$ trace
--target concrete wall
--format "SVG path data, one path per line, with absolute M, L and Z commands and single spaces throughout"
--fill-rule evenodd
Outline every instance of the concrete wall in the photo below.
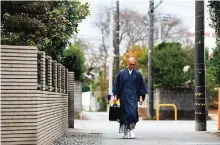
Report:
M 182 88 L 180 89 L 168 90 L 157 88 L 155 94 L 155 103 L 154 108 L 159 104 L 163 104 L 161 103 L 168 104 L 174 104 L 176 105 L 178 110 L 185 110 L 190 111 L 194 110 L 194 90 L 192 89 Z M 162 110 L 170 110 L 173 108 L 166 107 L 162 107 Z
M 73 72 L 69 72 L 68 77 L 68 118 L 69 128 L 74 128 L 74 74 Z
M 68 95 L 66 94 L 54 92 L 43 91 L 39 91 L 40 93 L 38 97 L 37 117 L 37 144 L 40 145 L 45 145 L 49 144 L 57 138 L 61 136 L 68 128 Z
M 45 145 L 50 144 L 67 130 L 68 126 L 68 96 L 67 91 L 68 71 L 61 65 L 56 66 L 50 57 L 46 56 L 44 52 L 38 52 L 37 47 L 13 46 L 1 46 L 1 128 L 1 144 L 41 144 Z M 55 72 L 51 72 L 56 68 L 60 71 Z M 45 59 L 49 59 L 46 64 Z M 44 67 L 47 63 L 48 67 Z
M 82 95 L 82 110 L 85 111 L 90 111 L 91 97 L 90 99 L 91 93 L 89 92 L 83 92 Z
M 171 90 L 167 90 L 159 88 L 158 87 L 155 91 L 154 98 L 154 109 L 156 109 L 157 105 L 160 104 L 175 104 L 177 108 L 178 112 L 178 119 L 194 119 L 194 91 L 193 89 L 183 88 Z M 161 107 L 160 116 L 161 119 L 174 119 L 174 112 L 172 107 Z
M 82 109 L 82 83 L 79 81 L 75 81 L 74 84 L 74 114 L 75 118 L 79 118 L 81 117 Z
M 5 46 L 1 46 L 1 128 L 1 138 L 2 144 L 36 144 L 37 140 L 37 113 L 38 97 L 39 93 L 37 90 L 37 47 L 19 47 Z

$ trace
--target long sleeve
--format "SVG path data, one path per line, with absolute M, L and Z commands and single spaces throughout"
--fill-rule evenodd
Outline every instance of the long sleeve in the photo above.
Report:
M 119 90 L 120 86 L 120 73 L 118 73 L 114 84 L 113 90 L 113 94 L 114 96 L 117 95 L 117 99 L 121 98 L 120 97 L 120 88 Z
M 142 99 L 145 100 L 145 96 L 147 92 L 143 79 L 143 78 L 140 72 L 138 72 L 138 84 L 137 82 L 138 86 L 138 96 L 139 100 L 141 95 L 142 97 Z

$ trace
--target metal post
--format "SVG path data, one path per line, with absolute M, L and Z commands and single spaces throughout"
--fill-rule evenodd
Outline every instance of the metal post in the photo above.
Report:
M 198 1 L 196 0 L 195 3 L 195 130 L 198 131 L 206 131 L 207 126 L 206 123 L 207 116 L 206 107 L 206 95 L 205 76 L 205 60 L 204 41 L 204 1 Z
M 119 1 L 117 0 L 116 5 L 116 49 L 115 53 L 116 57 L 115 55 L 116 61 L 115 59 L 116 65 L 116 75 L 118 73 L 120 68 L 119 69 L 120 65 L 120 55 L 119 48 L 120 42 L 119 37 L 120 27 L 119 20 L 120 22 L 119 15 Z
M 110 23 L 109 30 L 110 28 L 109 37 L 109 95 L 112 95 L 112 81 L 113 77 L 112 79 L 113 73 L 113 0 L 111 0 L 111 4 L 110 17 Z
M 154 0 L 150 0 L 150 4 L 149 9 L 150 7 L 149 15 L 150 19 L 149 32 L 150 34 L 149 35 L 148 48 L 149 46 L 148 55 L 148 94 L 149 98 L 148 105 L 148 116 L 149 118 L 153 118 L 153 102 L 154 104 L 153 100 L 154 96 L 153 98 L 154 93 L 153 88 L 153 80 L 152 63 L 153 53 L 154 37 L 154 29 L 153 31 L 154 23 Z

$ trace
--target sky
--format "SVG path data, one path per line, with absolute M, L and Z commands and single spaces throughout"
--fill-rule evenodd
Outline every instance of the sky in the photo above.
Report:
M 173 15 L 181 19 L 184 25 L 188 28 L 190 33 L 194 33 L 195 29 L 195 1 L 193 0 L 163 0 L 162 4 L 158 7 L 156 11 Z M 78 36 L 81 38 L 88 40 L 93 43 L 94 42 L 95 43 L 101 40 L 101 37 L 98 29 L 95 28 L 93 24 L 94 21 L 97 20 L 97 16 L 99 12 L 99 9 L 103 6 L 109 6 L 111 1 L 109 0 L 81 0 L 82 3 L 87 2 L 89 2 L 90 6 L 90 11 L 91 15 L 89 16 L 79 24 L 79 31 L 80 29 Z M 149 6 L 149 0 L 119 0 L 120 6 L 121 9 L 128 8 L 132 9 L 140 13 L 148 15 L 147 14 Z M 206 36 L 205 39 L 205 46 L 210 47 L 210 48 L 215 47 L 215 38 L 211 36 L 213 32 L 214 34 L 214 30 L 209 26 L 210 19 L 209 21 L 209 14 L 208 9 L 209 8 L 205 7 L 205 31 L 206 33 L 210 33 L 210 37 Z M 156 4 L 161 0 L 154 0 L 156 6 Z M 205 5 L 207 5 L 207 1 L 205 1 Z M 193 42 L 194 41 L 194 37 L 192 37 Z

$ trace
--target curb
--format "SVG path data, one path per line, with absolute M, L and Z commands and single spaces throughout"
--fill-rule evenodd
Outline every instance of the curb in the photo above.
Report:
M 95 134 L 103 134 L 98 132 L 97 132 L 93 130 L 82 129 L 78 129 L 74 128 L 75 129 L 70 128 L 66 131 L 68 132 L 72 133 L 70 132 L 75 133 L 82 133 Z

